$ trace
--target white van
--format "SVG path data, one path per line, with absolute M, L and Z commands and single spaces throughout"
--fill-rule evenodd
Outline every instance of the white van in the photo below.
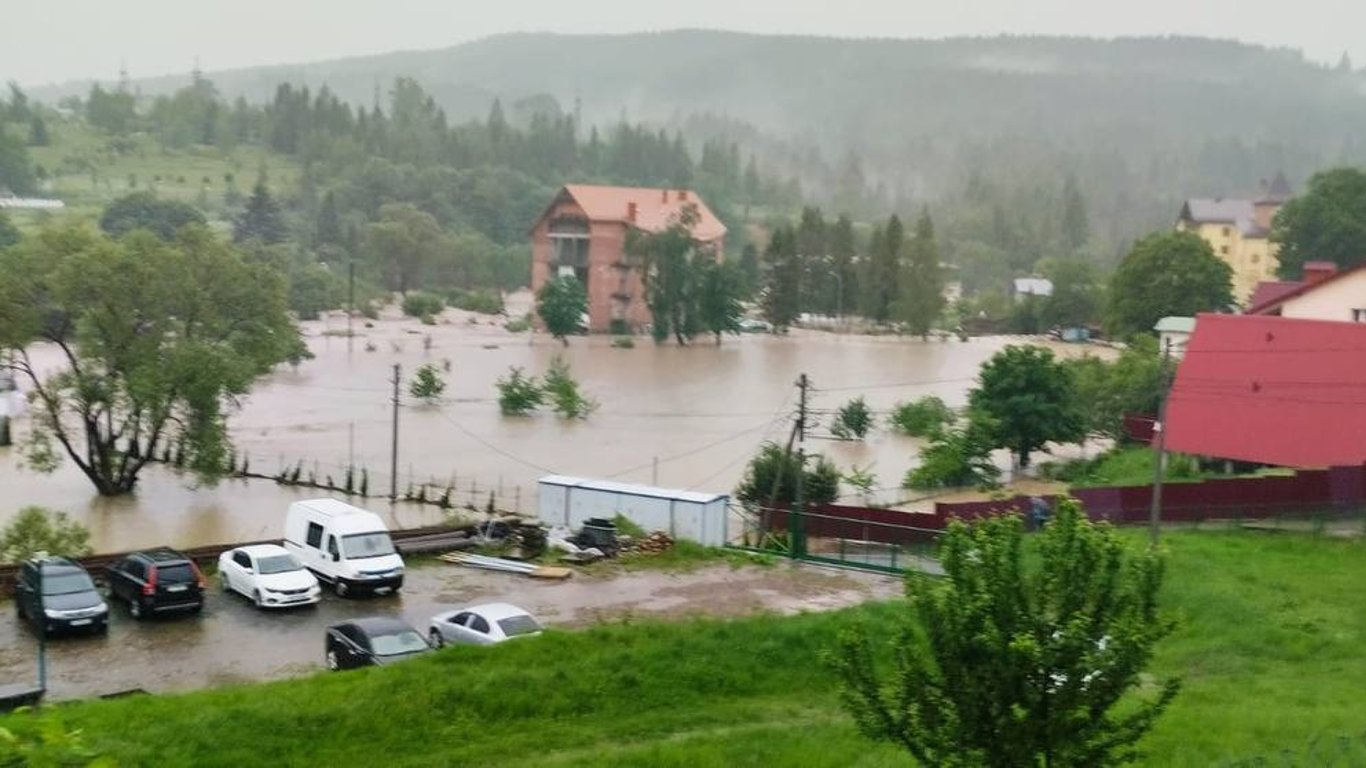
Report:
M 290 505 L 286 517 L 284 547 L 322 581 L 331 583 L 338 596 L 345 596 L 353 591 L 388 592 L 401 590 L 404 574 L 404 564 L 393 544 L 386 525 L 378 515 L 337 500 L 324 498 L 295 502 Z

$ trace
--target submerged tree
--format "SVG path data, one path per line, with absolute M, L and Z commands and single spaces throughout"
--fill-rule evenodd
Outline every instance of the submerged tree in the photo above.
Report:
M 843 699 L 864 735 L 898 745 L 923 765 L 1012 767 L 1026 765 L 1058 767 L 1116 765 L 1136 758 L 1135 746 L 1177 694 L 1180 681 L 1170 680 L 1149 695 L 1140 691 L 1141 675 L 1151 661 L 1155 645 L 1172 630 L 1156 609 L 1163 565 L 1155 552 L 1126 556 L 1124 543 L 1108 525 L 1089 523 L 1076 500 L 1064 499 L 1038 541 L 1038 565 L 1030 564 L 1022 521 L 1015 516 L 986 519 L 971 526 L 954 520 L 941 546 L 942 579 L 918 578 L 908 582 L 910 615 L 893 646 L 891 679 L 882 677 L 873 643 L 861 626 L 843 634 L 836 664 L 844 683 Z
M 31 381 L 35 407 L 28 459 L 35 468 L 51 471 L 65 452 L 104 496 L 131 492 L 144 465 L 173 445 L 185 466 L 202 479 L 213 480 L 223 473 L 230 447 L 225 421 L 228 407 L 276 364 L 309 355 L 287 311 L 284 279 L 276 270 L 249 261 L 201 226 L 186 226 L 172 243 L 138 231 L 116 242 L 82 225 L 72 224 L 43 231 L 0 255 L 0 346 L 12 354 L 10 366 Z M 35 342 L 50 342 L 60 353 L 62 365 L 56 372 L 31 360 L 28 349 Z
M 538 292 L 536 310 L 547 331 L 567 346 L 568 342 L 567 335 L 582 331 L 582 318 L 588 309 L 587 295 L 581 283 L 574 276 L 564 276 L 548 280 Z

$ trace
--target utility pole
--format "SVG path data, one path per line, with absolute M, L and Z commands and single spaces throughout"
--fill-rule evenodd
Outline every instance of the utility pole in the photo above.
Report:
M 799 408 L 796 426 L 799 443 L 804 443 L 807 417 L 807 398 L 809 386 L 809 380 L 806 374 L 802 373 L 799 377 L 797 384 L 799 391 Z
M 391 461 L 391 491 L 390 495 L 391 501 L 396 501 L 398 494 L 398 470 L 399 420 L 401 368 L 396 362 L 393 367 L 392 426 Z
M 353 320 L 355 312 L 355 271 L 354 256 L 348 255 L 348 317 L 347 329 L 348 347 L 352 346 L 354 337 L 353 328 Z
M 1165 425 L 1169 396 L 1168 364 L 1171 350 L 1171 339 L 1168 337 L 1164 346 L 1161 364 L 1159 402 L 1157 419 L 1154 424 L 1157 440 L 1153 490 L 1149 524 L 1150 544 L 1154 546 L 1158 543 L 1160 532 L 1160 523 L 1162 504 L 1162 495 L 1165 466 L 1165 440 L 1166 430 Z

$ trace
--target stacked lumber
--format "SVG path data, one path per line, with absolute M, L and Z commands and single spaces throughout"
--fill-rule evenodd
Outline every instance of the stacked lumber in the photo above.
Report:
M 439 556 L 442 561 L 475 568 L 529 576 L 534 578 L 553 579 L 562 579 L 570 577 L 572 573 L 571 569 L 551 566 L 543 566 L 532 563 L 474 554 L 462 553 L 451 553 Z

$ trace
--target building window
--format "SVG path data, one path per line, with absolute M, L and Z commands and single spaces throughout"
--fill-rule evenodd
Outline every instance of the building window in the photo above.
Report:
M 1230 227 L 1222 227 L 1222 235 L 1226 238 L 1230 236 L 1231 232 Z
M 1221 246 L 1221 253 L 1224 255 L 1228 255 L 1230 252 L 1230 247 L 1226 245 Z
M 1254 253 L 1250 255 L 1250 260 L 1253 265 L 1260 263 L 1260 254 Z
M 1366 309 L 1352 309 L 1353 321 L 1359 323 L 1366 323 Z

